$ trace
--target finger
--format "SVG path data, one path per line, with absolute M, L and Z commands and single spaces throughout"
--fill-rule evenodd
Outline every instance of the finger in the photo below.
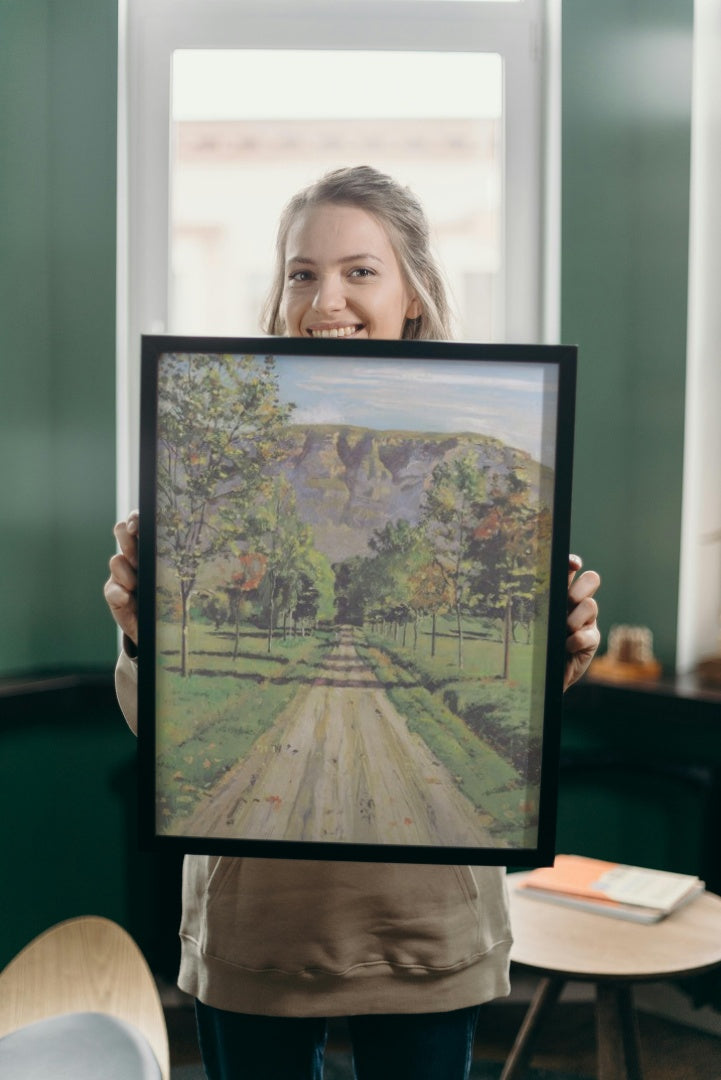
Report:
M 601 578 L 597 572 L 590 570 L 580 575 L 568 588 L 569 609 L 578 604 L 587 597 L 593 596 L 601 585 Z
M 109 561 L 110 575 L 110 580 L 116 583 L 129 592 L 135 592 L 137 588 L 137 575 L 135 567 L 124 555 L 117 554 L 112 556 Z
M 590 626 L 596 623 L 598 615 L 598 604 L 592 596 L 587 596 L 576 605 L 569 610 L 566 621 L 567 629 L 569 633 L 575 632 L 585 626 Z
M 119 547 L 124 557 L 135 567 L 137 567 L 138 559 L 138 522 L 137 517 L 130 516 L 126 521 L 121 521 L 116 524 L 113 531 Z
M 113 613 L 126 612 L 134 606 L 134 595 L 126 589 L 113 578 L 109 578 L 104 585 L 104 595 L 107 602 Z
M 572 655 L 580 655 L 584 654 L 591 656 L 595 653 L 600 643 L 600 633 L 598 629 L 595 625 L 584 627 L 568 635 L 566 641 L 566 652 Z
M 106 583 L 104 587 L 104 596 L 115 621 L 120 628 L 137 645 L 138 632 L 137 607 L 134 594 L 123 588 L 118 582 L 111 578 Z

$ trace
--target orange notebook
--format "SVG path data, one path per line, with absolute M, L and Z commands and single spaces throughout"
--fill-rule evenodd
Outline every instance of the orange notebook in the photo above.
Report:
M 705 885 L 695 876 L 656 870 L 573 855 L 557 855 L 553 867 L 544 867 L 531 871 L 519 886 L 527 896 L 582 909 L 645 922 L 653 922 L 659 920 L 703 891 Z

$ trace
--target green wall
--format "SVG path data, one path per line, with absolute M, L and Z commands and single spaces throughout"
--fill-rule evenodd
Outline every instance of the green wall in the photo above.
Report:
M 563 6 L 562 341 L 579 344 L 579 375 L 572 544 L 602 576 L 601 625 L 605 633 L 613 623 L 643 624 L 653 629 L 657 657 L 672 671 L 675 655 L 682 476 L 688 240 L 692 0 L 568 0 Z
M 0 564 L 4 568 L 0 588 L 0 676 L 48 668 L 110 666 L 115 650 L 115 635 L 102 598 L 102 584 L 113 548 L 115 423 L 115 221 L 117 0 L 0 0 L 0 461 Z
M 102 596 L 115 514 L 115 222 L 117 0 L 0 0 L 0 567 L 0 814 L 7 873 L 0 903 L 0 967 L 37 933 L 63 918 L 86 913 L 105 915 L 127 926 L 145 946 L 153 940 L 145 929 L 153 902 L 156 860 L 138 855 L 133 826 L 135 799 L 135 742 L 120 718 L 110 680 L 117 638 Z M 43 673 L 52 669 L 99 670 L 98 683 L 54 692 L 36 684 L 29 692 L 8 693 L 8 676 Z
M 110 674 L 35 683 L 33 692 L 0 694 L 0 815 L 5 872 L 0 900 L 0 970 L 28 942 L 54 923 L 83 914 L 100 914 L 125 926 L 143 950 L 153 969 L 172 980 L 177 973 L 178 929 L 180 913 L 180 858 L 176 853 L 159 855 L 138 850 L 136 741 L 121 719 Z

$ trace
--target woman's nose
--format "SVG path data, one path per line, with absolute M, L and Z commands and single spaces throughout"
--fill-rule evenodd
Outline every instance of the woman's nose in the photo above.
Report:
M 319 278 L 313 304 L 314 309 L 320 313 L 327 313 L 336 312 L 345 306 L 345 299 L 341 281 L 337 275 L 326 275 Z

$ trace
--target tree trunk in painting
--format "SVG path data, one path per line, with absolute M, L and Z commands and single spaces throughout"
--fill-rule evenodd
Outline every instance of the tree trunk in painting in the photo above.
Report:
M 512 599 L 510 596 L 507 600 L 504 617 L 503 638 L 503 679 L 508 681 L 510 672 L 510 647 L 512 632 Z

